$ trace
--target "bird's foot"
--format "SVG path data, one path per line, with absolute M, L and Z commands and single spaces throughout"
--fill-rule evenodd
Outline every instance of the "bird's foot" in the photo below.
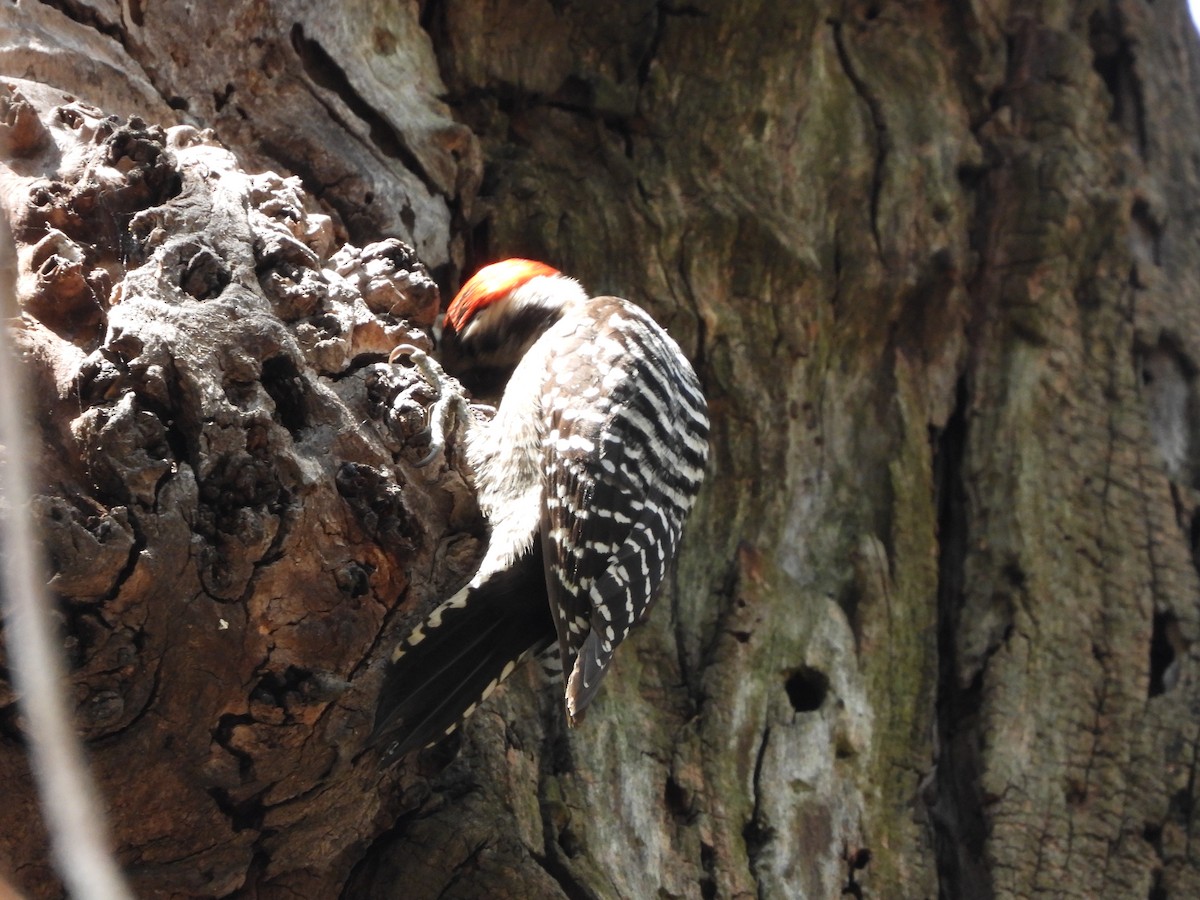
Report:
M 424 457 L 416 462 L 417 467 L 426 467 L 444 453 L 448 433 L 453 429 L 455 420 L 469 423 L 471 418 L 470 407 L 458 382 L 447 374 L 438 362 L 422 349 L 410 344 L 403 344 L 396 347 L 389 356 L 389 364 L 395 364 L 398 359 L 408 358 L 424 380 L 435 392 L 436 398 L 428 413 L 429 417 L 427 429 L 431 448 Z

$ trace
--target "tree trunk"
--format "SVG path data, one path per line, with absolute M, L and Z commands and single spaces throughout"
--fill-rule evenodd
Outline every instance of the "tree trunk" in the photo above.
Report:
M 262 0 L 240 4 L 8 3 L 0 13 L 6 142 L 0 190 L 18 245 L 21 309 L 13 327 L 34 387 L 28 425 L 44 448 L 34 513 L 44 533 L 80 725 L 108 809 L 118 857 L 143 897 L 787 897 L 1200 896 L 1200 855 L 1189 845 L 1195 802 L 1200 503 L 1200 245 L 1200 48 L 1182 2 L 553 3 L 455 1 L 344 5 Z M 467 578 L 485 535 L 454 440 L 437 465 L 419 469 L 429 391 L 412 370 L 384 362 L 393 345 L 426 340 L 439 295 L 479 264 L 511 254 L 546 259 L 596 292 L 626 295 L 656 315 L 698 364 L 714 424 L 711 467 L 673 579 L 649 619 L 620 652 L 584 727 L 567 732 L 554 686 L 533 666 L 513 677 L 453 738 L 381 774 L 363 748 L 388 653 L 424 611 Z M 0 689 L 0 772 L 9 824 L 0 833 L 0 871 L 33 898 L 61 895 L 45 854 L 16 700 Z

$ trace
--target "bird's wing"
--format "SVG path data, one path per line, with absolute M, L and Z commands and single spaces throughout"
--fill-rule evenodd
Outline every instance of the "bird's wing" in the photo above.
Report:
M 599 352 L 591 375 L 577 371 L 573 391 L 600 390 L 579 412 L 567 409 L 554 414 L 546 441 L 548 474 L 542 533 L 548 589 L 555 615 L 563 661 L 568 716 L 576 722 L 593 698 L 615 647 L 645 614 L 665 576 L 705 467 L 708 425 L 704 402 L 691 369 L 676 365 L 672 356 L 652 348 L 635 356 L 626 346 L 608 362 Z M 644 339 L 658 339 L 656 327 Z

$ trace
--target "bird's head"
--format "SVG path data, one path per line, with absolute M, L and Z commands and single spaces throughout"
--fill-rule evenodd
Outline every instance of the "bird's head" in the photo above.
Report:
M 544 263 L 526 259 L 512 258 L 483 267 L 461 289 L 451 303 L 444 317 L 443 338 L 453 357 L 463 360 L 463 368 L 511 369 L 546 328 L 561 317 L 568 306 L 585 301 L 588 297 L 579 283 Z

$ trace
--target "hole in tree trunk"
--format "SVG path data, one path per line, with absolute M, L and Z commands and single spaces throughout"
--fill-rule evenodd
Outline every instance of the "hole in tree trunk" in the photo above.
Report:
M 795 712 L 812 712 L 818 710 L 824 702 L 829 686 L 828 677 L 820 671 L 804 665 L 790 674 L 784 686 Z

